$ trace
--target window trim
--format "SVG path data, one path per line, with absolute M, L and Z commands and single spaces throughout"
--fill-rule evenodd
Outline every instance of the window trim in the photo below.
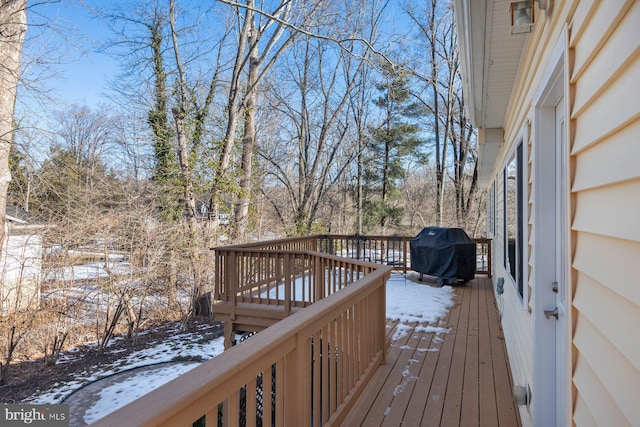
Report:
M 513 284 L 524 310 L 528 310 L 529 293 L 528 284 L 528 191 L 529 168 L 528 159 L 528 120 L 517 137 L 515 143 L 508 153 L 503 170 L 503 239 L 504 251 L 503 251 L 505 274 Z M 508 252 L 508 171 L 508 167 L 513 158 L 516 162 L 516 239 L 515 247 L 516 278 L 512 277 Z
M 497 181 L 493 180 L 489 189 L 487 193 L 486 210 L 487 218 L 487 236 L 493 238 L 496 236 L 496 221 L 497 217 L 496 212 L 496 182 Z

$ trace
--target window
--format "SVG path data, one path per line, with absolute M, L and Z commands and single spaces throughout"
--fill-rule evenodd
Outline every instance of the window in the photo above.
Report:
M 504 171 L 504 194 L 505 252 L 504 256 L 505 262 L 505 267 L 515 283 L 520 296 L 523 297 L 523 276 L 524 262 L 523 258 L 524 248 L 524 224 L 523 205 L 524 201 L 523 176 L 523 144 L 520 143 L 510 158 Z
M 487 236 L 491 237 L 495 236 L 496 231 L 496 227 L 495 196 L 496 182 L 495 184 L 495 180 L 490 187 L 487 192 L 486 207 L 487 211 L 486 215 L 487 219 Z

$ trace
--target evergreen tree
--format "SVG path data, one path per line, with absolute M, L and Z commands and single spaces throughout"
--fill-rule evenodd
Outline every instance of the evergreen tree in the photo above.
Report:
M 410 120 L 416 118 L 420 112 L 417 104 L 413 101 L 408 87 L 409 83 L 407 72 L 400 67 L 385 62 L 383 66 L 383 79 L 375 86 L 381 95 L 374 100 L 374 105 L 380 109 L 381 117 L 379 126 L 369 128 L 371 136 L 368 153 L 370 157 L 364 177 L 365 181 L 364 190 L 365 199 L 363 205 L 365 225 L 370 228 L 378 225 L 383 233 L 386 226 L 392 224 L 398 224 L 402 217 L 403 211 L 399 204 L 400 199 L 399 184 L 405 177 L 404 159 L 415 154 L 422 142 L 419 136 L 419 126 Z
M 29 175 L 25 159 L 21 153 L 17 150 L 15 146 L 11 146 L 10 153 L 8 161 L 12 179 L 9 184 L 7 197 L 9 203 L 19 206 L 24 209 L 29 210 L 28 204 L 30 188 Z

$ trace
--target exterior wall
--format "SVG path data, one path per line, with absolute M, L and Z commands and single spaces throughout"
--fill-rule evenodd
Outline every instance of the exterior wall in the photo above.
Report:
M 23 235 L 9 234 L 0 257 L 0 278 L 2 285 L 0 289 L 0 315 L 7 315 L 30 306 L 37 306 L 39 302 L 39 290 L 42 254 L 42 238 L 37 235 Z
M 573 65 L 570 81 L 574 99 L 571 111 L 572 129 L 571 162 L 573 166 L 572 198 L 573 288 L 573 421 L 578 425 L 638 425 L 640 418 L 637 390 L 640 385 L 640 342 L 636 329 L 640 322 L 640 277 L 635 269 L 640 258 L 640 99 L 640 1 L 583 2 L 578 4 L 572 16 L 572 29 L 569 42 L 573 52 Z
M 503 153 L 503 157 L 497 163 L 497 170 L 494 181 L 496 190 L 495 213 L 496 220 L 493 238 L 493 272 L 494 281 L 498 278 L 504 278 L 504 294 L 496 296 L 497 305 L 502 319 L 502 324 L 514 385 L 532 387 L 533 381 L 533 328 L 529 297 L 531 293 L 528 278 L 524 284 L 529 288 L 522 299 L 518 292 L 515 283 L 505 266 L 505 218 L 504 203 L 505 199 L 504 184 L 504 171 L 510 152 L 516 142 L 514 139 L 514 144 Z M 534 424 L 530 407 L 520 406 L 520 415 L 523 426 L 530 426 Z M 527 172 L 525 180 L 528 188 L 530 179 L 530 172 Z M 531 270 L 529 265 L 525 270 L 525 278 L 529 275 Z M 528 256 L 525 261 L 528 266 L 531 262 Z M 529 163 L 527 154 L 525 165 Z M 523 141 L 527 146 L 529 141 Z M 528 208 L 526 212 L 532 212 Z M 530 149 L 525 152 L 530 153 Z M 527 231 L 531 227 L 527 226 Z
M 502 176 L 509 154 L 533 119 L 533 99 L 550 61 L 551 52 L 568 33 L 568 104 L 569 183 L 570 187 L 569 202 L 569 283 L 570 323 L 567 333 L 571 342 L 567 383 L 569 388 L 568 416 L 575 425 L 636 425 L 640 419 L 640 407 L 637 403 L 637 389 L 640 384 L 640 341 L 633 329 L 640 323 L 640 278 L 634 270 L 640 258 L 640 92 L 640 1 L 583 1 L 554 2 L 552 13 L 540 12 L 523 54 L 504 128 L 504 148 L 497 160 L 493 173 L 496 184 L 496 232 L 494 236 L 494 277 L 505 277 L 504 295 L 498 296 L 502 309 L 502 322 L 515 384 L 534 383 L 532 364 L 532 310 L 539 310 L 530 296 L 522 303 L 504 266 L 504 237 Z M 533 156 L 527 155 L 527 208 L 526 295 L 532 295 L 536 288 L 536 262 L 532 255 L 536 244 L 533 238 L 537 222 L 534 213 Z M 523 425 L 533 425 L 534 420 L 528 408 L 521 406 Z M 528 153 L 532 153 L 534 141 L 528 139 Z

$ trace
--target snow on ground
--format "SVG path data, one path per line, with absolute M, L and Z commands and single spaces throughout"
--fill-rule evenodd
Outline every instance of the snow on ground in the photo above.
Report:
M 452 286 L 436 287 L 423 284 L 418 284 L 411 281 L 406 278 L 402 274 L 394 273 L 388 281 L 386 290 L 387 296 L 386 306 L 387 318 L 393 320 L 399 320 L 403 323 L 410 323 L 414 322 L 427 323 L 432 323 L 447 313 L 448 309 L 452 304 L 452 299 L 454 294 Z
M 407 279 L 403 275 L 395 273 L 387 282 L 386 297 L 386 305 L 387 319 L 400 321 L 391 340 L 398 340 L 414 330 L 410 323 L 433 323 L 446 314 L 453 301 L 454 292 L 452 286 L 436 287 L 416 283 Z M 449 329 L 427 325 L 420 325 L 414 328 L 418 331 L 444 333 Z
M 94 422 L 130 402 L 144 395 L 190 370 L 196 367 L 198 363 L 180 363 L 167 366 L 162 366 L 152 370 L 140 372 L 134 375 L 127 377 L 124 381 L 110 385 L 101 390 L 99 394 L 100 399 L 90 408 L 87 411 L 84 416 L 84 421 L 89 424 Z
M 49 270 L 43 280 L 48 281 L 57 280 L 61 281 L 94 279 L 108 277 L 109 275 L 105 266 L 108 267 L 111 274 L 128 275 L 132 271 L 130 263 L 125 261 L 125 258 L 121 255 L 110 257 L 108 262 L 100 261 L 78 265 L 61 267 Z
M 386 302 L 387 318 L 393 320 L 398 320 L 392 341 L 398 340 L 411 333 L 418 332 L 429 332 L 437 334 L 431 340 L 432 345 L 442 341 L 439 335 L 443 333 L 448 333 L 450 329 L 434 325 L 439 319 L 447 314 L 448 310 L 453 304 L 454 292 L 452 286 L 436 287 L 411 281 L 418 277 L 418 273 L 410 273 L 407 277 L 397 274 L 393 274 L 387 284 L 387 298 Z M 420 362 L 416 359 L 411 358 L 403 369 L 402 380 L 395 388 L 393 393 L 394 397 L 402 394 L 410 383 L 418 380 L 418 375 L 411 372 L 412 364 Z M 413 348 L 403 344 L 402 350 L 415 350 L 417 355 L 440 350 L 436 347 L 422 348 L 421 347 Z M 386 407 L 382 416 L 388 416 L 391 411 L 391 407 Z
M 202 341 L 200 333 L 181 333 L 177 324 L 170 340 L 166 340 L 152 347 L 134 352 L 112 363 L 103 366 L 91 374 L 81 373 L 72 381 L 46 391 L 37 393 L 29 399 L 29 403 L 51 404 L 60 403 L 72 393 L 87 384 L 112 375 L 139 367 L 179 360 L 186 360 L 190 359 L 207 361 L 224 351 L 224 341 L 223 337 L 208 341 Z M 136 393 L 138 387 L 127 387 L 121 390 L 112 389 L 114 396 L 118 396 L 122 402 L 119 407 L 129 402 L 134 398 L 131 393 Z M 155 388 L 162 384 L 158 380 L 167 382 L 172 379 L 166 376 L 166 372 L 159 370 L 157 374 L 157 379 L 147 377 L 147 381 L 156 383 Z M 73 351 L 65 353 L 61 358 L 61 363 L 74 357 Z M 189 364 L 189 370 L 198 364 Z M 112 410 L 118 409 L 112 406 Z
M 61 403 L 66 397 L 86 384 L 122 371 L 138 367 L 173 361 L 179 356 L 179 360 L 192 359 L 209 360 L 224 350 L 223 338 L 203 342 L 197 333 L 180 333 L 176 326 L 176 332 L 171 339 L 159 343 L 154 347 L 136 352 L 99 370 L 91 375 L 84 376 L 80 374 L 73 382 L 59 385 L 57 388 L 33 395 L 29 403 Z M 439 288 L 413 282 L 400 273 L 393 273 L 387 284 L 387 319 L 399 320 L 394 340 L 419 328 L 424 331 L 439 333 L 447 333 L 447 329 L 425 324 L 433 323 L 446 314 L 452 303 L 454 292 L 450 286 Z M 105 387 L 100 393 L 100 398 L 85 414 L 85 422 L 90 423 L 104 416 L 195 367 L 199 363 L 179 363 L 164 366 L 160 365 L 155 369 L 147 370 L 128 377 L 122 381 Z M 66 352 L 65 358 L 73 357 L 73 352 Z M 417 349 L 421 352 L 436 351 L 433 349 Z M 420 323 L 416 328 L 408 324 Z

